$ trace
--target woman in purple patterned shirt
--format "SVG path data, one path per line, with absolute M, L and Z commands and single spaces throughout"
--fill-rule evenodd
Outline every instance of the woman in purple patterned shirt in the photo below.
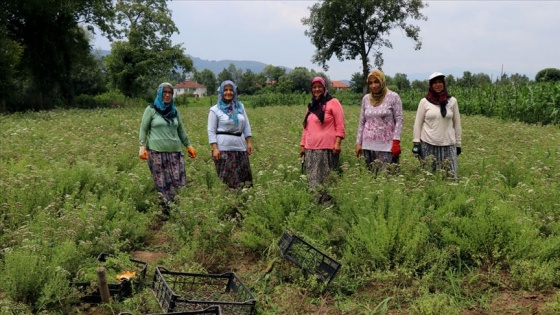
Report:
M 359 158 L 363 152 L 368 169 L 372 170 L 374 161 L 378 160 L 384 165 L 391 163 L 398 163 L 401 151 L 400 146 L 400 141 L 403 124 L 403 115 L 401 99 L 397 93 L 388 89 L 386 85 L 385 76 L 381 70 L 372 70 L 367 78 L 367 84 L 370 92 L 362 98 L 355 150 L 356 156 Z

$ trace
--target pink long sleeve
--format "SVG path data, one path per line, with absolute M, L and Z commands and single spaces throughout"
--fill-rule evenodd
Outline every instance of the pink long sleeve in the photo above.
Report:
M 310 114 L 307 119 L 307 126 L 303 131 L 300 145 L 304 146 L 307 149 L 332 149 L 334 146 L 336 141 L 336 137 L 345 138 L 345 132 L 344 113 L 340 102 L 335 98 L 334 98 L 327 102 L 324 109 L 325 113 L 324 121 L 321 125 L 320 121 L 316 115 Z

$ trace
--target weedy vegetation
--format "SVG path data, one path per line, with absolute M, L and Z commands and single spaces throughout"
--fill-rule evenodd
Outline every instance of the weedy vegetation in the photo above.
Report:
M 205 131 L 209 99 L 178 107 L 198 157 L 187 161 L 188 186 L 180 191 L 169 221 L 157 223 L 158 207 L 157 196 L 146 163 L 137 157 L 139 124 L 144 105 L 99 109 L 75 109 L 0 115 L 0 306 L 2 314 L 117 314 L 124 311 L 141 314 L 162 312 L 148 286 L 156 264 L 173 271 L 212 273 L 235 272 L 257 298 L 257 314 L 450 314 L 523 313 L 558 314 L 560 307 L 560 131 L 557 124 L 558 110 L 547 114 L 550 120 L 531 125 L 519 121 L 533 122 L 531 107 L 500 108 L 499 113 L 520 112 L 518 118 L 486 118 L 483 111 L 497 111 L 486 103 L 458 95 L 459 104 L 479 108 L 478 112 L 466 109 L 463 118 L 463 152 L 459 158 L 459 180 L 423 167 L 410 153 L 415 104 L 419 98 L 405 96 L 405 126 L 401 142 L 403 149 L 400 167 L 392 172 L 371 172 L 353 152 L 359 109 L 355 101 L 343 101 L 348 135 L 343 144 L 341 171 L 325 187 L 334 200 L 322 205 L 316 203 L 302 173 L 298 152 L 305 101 L 297 99 L 292 106 L 258 106 L 257 99 L 246 99 L 253 131 L 255 152 L 251 159 L 255 187 L 238 191 L 226 189 L 217 179 Z M 90 277 L 84 274 L 99 253 L 107 252 L 124 261 L 138 251 L 166 253 L 149 264 L 146 285 L 129 298 L 100 306 L 79 304 L 79 295 L 68 283 Z M 326 285 L 306 274 L 282 258 L 276 243 L 287 229 L 339 261 L 343 266 L 332 282 Z M 557 103 L 558 91 L 548 97 Z

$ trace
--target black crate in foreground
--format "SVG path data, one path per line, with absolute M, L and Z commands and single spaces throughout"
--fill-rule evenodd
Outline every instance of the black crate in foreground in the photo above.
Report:
M 304 270 L 304 272 L 315 274 L 320 280 L 328 284 L 335 276 L 338 271 L 341 267 L 341 264 L 328 256 L 301 238 L 286 231 L 282 236 L 278 243 L 278 245 L 284 257 Z
M 203 274 L 176 272 L 169 271 L 163 267 L 159 266 L 155 269 L 152 285 L 153 291 L 160 305 L 164 311 L 171 312 L 177 312 L 199 310 L 212 306 L 219 306 L 223 315 L 253 315 L 256 311 L 256 301 L 253 295 L 235 274 L 231 272 L 220 274 Z
M 137 277 L 129 280 L 122 280 L 117 283 L 108 283 L 109 293 L 112 299 L 121 300 L 132 295 L 133 289 L 134 286 L 138 286 L 144 279 L 146 275 L 148 266 L 147 263 L 133 259 L 129 260 L 134 263 L 136 268 Z M 70 285 L 77 288 L 78 291 L 82 293 L 79 301 L 85 303 L 97 304 L 101 303 L 101 296 L 97 287 L 93 287 L 91 283 L 87 282 L 71 282 Z M 106 258 L 111 255 L 106 253 L 100 253 L 96 259 L 100 262 L 105 262 Z
M 200 315 L 222 315 L 221 308 L 218 306 L 211 306 L 201 310 L 190 311 L 178 312 L 155 314 L 145 314 L 148 315 Z M 122 312 L 118 314 L 121 315 L 135 315 L 132 313 L 126 312 Z

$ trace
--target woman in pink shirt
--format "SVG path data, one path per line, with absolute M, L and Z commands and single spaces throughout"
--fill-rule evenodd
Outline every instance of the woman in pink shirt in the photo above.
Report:
M 303 123 L 303 131 L 300 146 L 300 156 L 304 158 L 305 167 L 307 172 L 309 186 L 313 188 L 324 183 L 328 176 L 330 171 L 338 168 L 339 156 L 341 149 L 341 142 L 345 137 L 344 113 L 340 102 L 329 94 L 325 80 L 320 77 L 315 77 L 311 83 L 312 99 L 308 106 Z

